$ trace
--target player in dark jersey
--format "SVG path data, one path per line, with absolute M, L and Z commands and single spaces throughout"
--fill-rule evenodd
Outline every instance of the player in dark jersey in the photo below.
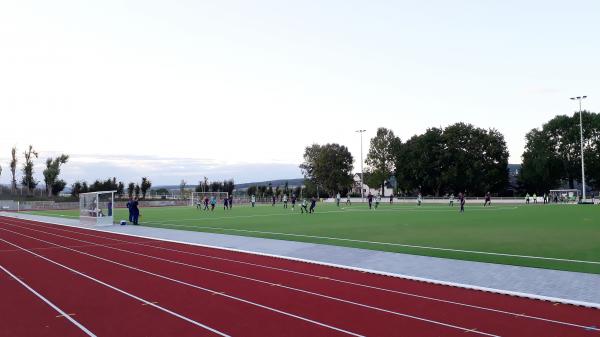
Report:
M 368 201 L 369 209 L 372 209 L 373 195 L 369 192 L 369 193 L 367 197 Z
M 489 205 L 490 207 L 491 205 L 491 196 L 490 192 L 487 192 L 485 196 L 485 198 L 484 207 Z
M 316 204 L 316 199 L 317 198 L 313 197 L 311 199 L 311 204 L 309 209 L 309 213 L 313 213 L 315 212 Z
M 466 201 L 465 198 L 464 194 L 461 192 L 460 194 L 459 192 L 460 209 L 459 213 L 464 213 L 464 206 Z

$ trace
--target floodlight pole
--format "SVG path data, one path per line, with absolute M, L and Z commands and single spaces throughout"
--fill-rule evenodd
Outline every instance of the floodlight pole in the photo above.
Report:
M 580 129 L 580 135 L 581 157 L 581 161 L 582 181 L 582 201 L 586 201 L 586 192 L 585 179 L 584 156 L 583 131 L 582 122 L 582 100 L 587 98 L 587 96 L 579 96 L 570 98 L 572 100 L 577 100 L 579 104 Z
M 356 132 L 360 133 L 360 137 L 361 159 L 361 181 L 360 179 L 361 185 L 360 187 L 361 191 L 361 202 L 364 202 L 364 192 L 363 185 L 364 187 L 363 181 L 364 177 L 363 164 L 363 138 L 362 140 L 363 133 L 367 130 L 361 129 L 356 131 Z

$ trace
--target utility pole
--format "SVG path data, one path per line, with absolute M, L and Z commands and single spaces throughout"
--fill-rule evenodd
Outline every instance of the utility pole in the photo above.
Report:
M 363 133 L 367 130 L 361 129 L 356 131 L 354 131 L 360 133 L 360 144 L 361 152 L 360 156 L 361 160 L 361 181 L 360 179 L 361 187 L 360 185 L 361 193 L 361 201 L 364 202 L 364 192 L 363 185 L 364 187 L 363 179 L 364 181 L 363 161 L 363 137 L 362 139 Z
M 575 100 L 579 102 L 580 131 L 581 159 L 582 182 L 582 201 L 585 202 L 586 198 L 585 172 L 584 161 L 584 147 L 583 138 L 582 115 L 582 100 L 587 98 L 587 96 L 579 96 L 570 98 L 571 100 Z

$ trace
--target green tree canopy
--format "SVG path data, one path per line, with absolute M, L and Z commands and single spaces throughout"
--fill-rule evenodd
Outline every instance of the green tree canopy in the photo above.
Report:
M 376 136 L 371 139 L 369 151 L 367 155 L 366 162 L 368 166 L 369 178 L 368 182 L 369 186 L 379 186 L 383 196 L 385 182 L 388 180 L 395 169 L 395 158 L 399 153 L 401 145 L 401 140 L 394 135 L 393 131 L 385 128 L 378 128 Z
M 333 143 L 322 145 L 316 144 L 306 147 L 304 155 L 304 161 L 300 166 L 305 177 L 313 183 L 333 195 L 338 191 L 346 190 L 352 183 L 353 158 L 347 147 Z
M 68 162 L 69 156 L 65 154 L 63 154 L 58 157 L 54 158 L 48 158 L 46 161 L 46 167 L 43 172 L 44 180 L 46 185 L 46 189 L 48 196 L 54 195 L 58 195 L 66 185 L 66 182 L 58 179 L 58 177 L 60 174 L 60 166 Z
M 36 187 L 39 182 L 33 177 L 34 171 L 34 166 L 33 159 L 38 158 L 38 154 L 33 148 L 30 144 L 28 150 L 24 152 L 25 162 L 22 169 L 23 175 L 21 183 L 26 188 L 30 194 Z
M 396 178 L 399 185 L 407 190 L 419 190 L 425 194 L 432 194 L 437 196 L 447 193 L 467 192 L 472 195 L 482 195 L 489 191 L 493 193 L 503 193 L 508 185 L 508 159 L 509 155 L 503 135 L 495 129 L 487 130 L 475 127 L 470 124 L 459 123 L 443 128 L 430 128 L 424 134 L 414 136 L 401 146 L 396 156 Z
M 522 189 L 542 193 L 550 189 L 560 187 L 563 183 L 573 189 L 576 181 L 581 183 L 581 160 L 579 118 L 578 112 L 570 116 L 564 115 L 556 116 L 538 129 L 532 129 L 526 136 L 526 146 L 522 157 L 523 161 L 519 177 L 519 183 Z M 584 146 L 584 157 L 586 168 L 586 181 L 593 188 L 600 188 L 600 114 L 582 111 Z

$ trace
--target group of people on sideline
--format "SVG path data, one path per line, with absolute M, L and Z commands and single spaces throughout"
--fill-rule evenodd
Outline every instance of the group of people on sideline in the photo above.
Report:
M 138 225 L 139 221 L 140 214 L 139 205 L 139 201 L 137 197 L 133 198 L 130 198 L 126 205 L 129 215 L 129 222 L 133 224 L 134 225 Z

